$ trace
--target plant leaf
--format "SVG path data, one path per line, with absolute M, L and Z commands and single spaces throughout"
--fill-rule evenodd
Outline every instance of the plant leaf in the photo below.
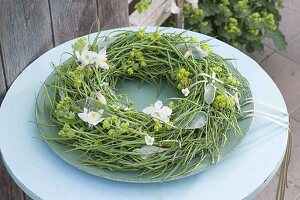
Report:
M 86 98 L 88 99 L 82 99 L 75 101 L 75 103 L 79 108 L 83 110 L 85 108 L 89 109 L 87 110 L 92 110 L 96 111 L 102 109 L 106 110 L 105 109 L 105 106 L 96 99 L 90 98 Z
M 187 53 L 185 52 L 191 51 L 191 53 L 194 59 L 196 59 L 208 56 L 208 53 L 206 51 L 202 50 L 200 46 L 198 45 L 200 44 L 192 43 L 187 43 L 185 44 L 180 44 L 176 45 L 177 49 L 184 55 Z
M 137 149 L 135 149 L 132 151 L 140 154 L 142 159 L 145 159 L 152 155 L 152 154 L 159 153 L 163 152 L 167 150 L 166 148 L 156 147 L 158 146 L 151 146 L 153 145 L 149 146 L 148 145 Z
M 278 30 L 274 31 L 267 31 L 266 34 L 268 37 L 272 38 L 272 39 L 274 43 L 278 49 L 279 50 L 285 50 L 287 45 L 287 43 L 284 35 Z
M 211 105 L 210 104 L 214 101 L 216 92 L 216 88 L 214 84 L 208 84 L 205 88 L 204 96 L 204 100 L 207 104 Z
M 87 39 L 84 37 L 82 37 L 78 39 L 72 46 L 73 50 L 76 51 L 81 52 L 87 43 Z
M 199 111 L 201 112 L 197 112 L 194 117 L 192 121 L 187 125 L 185 129 L 197 129 L 201 128 L 207 124 L 208 118 L 207 114 L 203 111 Z
M 104 41 L 100 43 L 99 43 L 98 47 L 99 45 L 99 49 L 105 47 L 103 48 L 107 48 L 118 38 L 116 37 L 110 37 Z

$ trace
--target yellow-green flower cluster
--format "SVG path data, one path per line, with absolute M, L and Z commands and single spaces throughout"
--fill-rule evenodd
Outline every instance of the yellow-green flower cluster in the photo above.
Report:
M 229 76 L 228 78 L 227 76 L 226 82 L 231 85 L 236 86 L 240 86 L 240 82 L 234 77 L 233 76 Z
M 129 132 L 129 122 L 121 122 L 120 126 L 117 127 L 117 128 L 120 132 L 121 133 L 125 133 Z
M 223 72 L 222 67 L 218 66 L 216 66 L 212 68 L 212 71 L 216 73 L 217 74 L 222 72 L 222 70 Z
M 232 96 L 226 98 L 224 95 L 217 95 L 213 103 L 212 104 L 213 107 L 221 109 L 233 109 L 235 106 L 235 102 L 233 97 L 230 97 Z
M 103 128 L 107 130 L 109 130 L 113 125 L 114 127 L 118 118 L 116 117 L 118 116 L 111 116 L 113 117 L 108 117 L 104 119 L 106 120 L 103 120 L 102 125 Z
M 208 26 L 208 22 L 207 21 L 203 21 L 199 24 L 204 27 Z
M 175 105 L 173 101 L 170 101 L 168 105 L 169 108 L 172 109 L 173 109 Z
M 229 7 L 227 5 L 229 4 L 227 4 L 222 3 L 218 5 L 218 9 L 222 15 L 228 17 L 232 15 L 232 12 L 231 12 Z
M 190 3 L 184 3 L 183 7 L 183 11 L 184 15 L 186 15 L 190 14 L 190 12 L 192 9 L 192 7 Z
M 127 67 L 128 65 L 127 72 L 130 75 L 134 74 L 134 70 L 136 70 L 139 66 L 142 67 L 146 67 L 148 66 L 147 62 L 146 62 L 142 51 L 134 48 L 129 52 L 129 58 L 126 62 Z
M 66 96 L 57 104 L 55 109 L 54 112 L 56 118 L 59 122 L 66 123 L 71 123 L 76 122 L 76 115 L 74 111 L 72 111 L 71 107 L 72 103 L 73 103 L 71 98 L 67 96 Z
M 248 12 L 249 10 L 248 0 L 241 0 L 237 2 L 234 6 L 235 11 L 241 14 L 244 14 Z
M 228 0 L 208 1 L 200 1 L 199 7 L 201 11 L 194 10 L 188 0 L 183 1 L 186 2 L 183 7 L 183 14 L 185 18 L 185 28 L 212 36 L 218 35 L 219 39 L 230 44 L 235 47 L 241 49 L 245 49 L 250 52 L 263 50 L 262 39 L 263 37 L 267 37 L 273 40 L 279 50 L 285 50 L 287 44 L 283 34 L 278 26 L 278 24 L 281 19 L 280 14 L 278 10 L 284 0 L 273 0 L 275 1 L 267 0 L 258 1 L 252 0 L 238 0 L 232 1 Z
M 268 28 L 269 28 L 274 31 L 274 29 L 275 31 L 277 27 L 275 23 L 274 15 L 271 13 L 267 13 L 263 12 L 262 15 L 264 21 Z
M 225 5 L 229 5 L 229 3 L 230 5 L 229 0 L 221 0 L 221 3 Z
M 69 124 L 64 124 L 63 128 L 58 132 L 58 135 L 65 138 L 73 138 L 75 134 L 76 133 L 72 130 L 71 129 L 71 128 Z
M 211 53 L 212 51 L 211 47 L 207 44 L 203 44 L 202 46 L 201 44 L 201 49 L 207 52 L 207 53 Z
M 191 36 L 189 39 L 189 42 L 196 43 L 200 45 L 201 49 L 207 52 L 207 53 L 211 53 L 212 51 L 211 47 L 207 44 L 204 44 L 199 41 L 196 37 Z
M 196 18 L 194 19 L 201 18 L 203 15 L 203 10 L 198 8 L 194 8 L 191 15 L 191 18 Z
M 131 100 L 130 101 L 129 100 L 127 104 L 129 107 L 133 107 L 134 103 L 135 102 Z
M 162 122 L 157 121 L 156 120 L 153 128 L 155 132 L 157 132 L 161 130 L 163 126 L 161 123 Z
M 102 123 L 102 127 L 107 130 L 108 130 L 108 135 L 110 135 L 110 136 L 116 133 L 125 133 L 129 132 L 130 129 L 129 124 L 130 126 L 129 122 L 125 121 L 122 122 L 117 116 L 113 116 L 105 119 Z
M 142 29 L 141 29 L 136 33 L 138 38 L 141 39 L 145 38 L 146 36 L 146 34 L 144 30 Z
M 248 31 L 251 35 L 256 36 L 259 34 L 260 30 L 258 29 L 248 29 Z
M 189 42 L 196 43 L 200 44 L 200 42 L 196 37 L 192 36 L 189 38 Z
M 262 23 L 262 19 L 260 13 L 256 12 L 252 14 L 251 14 L 248 19 L 252 25 L 252 26 L 256 26 L 255 27 Z
M 160 31 L 155 31 L 154 33 L 150 34 L 150 40 L 153 41 L 157 40 L 161 38 L 162 34 Z
M 133 75 L 134 73 L 134 72 L 133 68 L 129 68 L 128 67 L 127 72 L 129 75 Z
M 132 59 L 135 59 L 133 58 L 140 60 L 144 59 L 143 52 L 141 50 L 133 49 L 129 54 Z
M 242 32 L 241 31 L 239 27 L 238 26 L 238 22 L 236 18 L 230 18 L 229 24 L 228 25 L 224 27 L 225 31 L 227 31 L 230 35 L 235 36 L 237 36 L 241 35 Z
M 154 131 L 157 132 L 164 130 L 172 130 L 173 127 L 171 126 L 173 125 L 165 124 L 160 123 L 162 122 L 156 121 L 155 122 L 153 128 Z M 172 122 L 169 123 L 172 124 Z
M 68 77 L 73 81 L 75 87 L 80 87 L 82 84 L 84 80 L 84 68 L 83 66 L 79 66 L 73 71 L 68 73 Z
M 177 79 L 179 83 L 178 82 L 177 88 L 179 89 L 183 89 L 187 87 L 191 84 L 192 80 L 189 78 L 191 75 L 191 73 L 187 70 L 184 68 L 180 68 L 178 71 L 177 75 Z

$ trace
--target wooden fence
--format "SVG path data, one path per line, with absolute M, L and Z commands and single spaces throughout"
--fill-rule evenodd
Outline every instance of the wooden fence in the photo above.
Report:
M 24 69 L 28 65 L 46 51 L 66 41 L 89 33 L 91 25 L 99 18 L 101 23 L 101 30 L 132 25 L 140 25 L 144 26 L 151 25 L 161 25 L 170 15 L 171 0 L 153 0 L 153 4 L 147 12 L 140 14 L 132 9 L 137 0 L 38 0 L 0 0 L 0 105 L 6 92 L 15 79 Z M 30 199 L 16 185 L 9 176 L 0 159 L 0 200 L 19 200 Z M 176 18 L 176 23 L 178 27 L 182 27 L 182 16 L 178 15 Z M 129 6 L 133 12 L 129 14 Z M 92 28 L 92 33 L 96 30 Z

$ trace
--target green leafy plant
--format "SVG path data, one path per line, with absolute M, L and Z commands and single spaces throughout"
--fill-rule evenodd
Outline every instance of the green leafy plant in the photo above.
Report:
M 287 43 L 283 34 L 279 29 L 279 22 L 281 19 L 279 9 L 283 4 L 283 0 L 200 0 L 198 4 L 199 8 L 193 8 L 191 4 L 185 1 L 183 9 L 183 14 L 185 18 L 185 28 L 213 36 L 240 49 L 246 48 L 246 50 L 250 52 L 263 50 L 264 47 L 263 42 L 263 37 L 271 38 L 278 49 L 283 51 L 286 47 Z
M 64 152 L 78 152 L 76 160 L 86 166 L 104 168 L 114 171 L 128 171 L 135 172 L 146 180 L 154 179 L 161 181 L 178 178 L 198 172 L 221 160 L 223 155 L 221 150 L 232 137 L 227 137 L 229 131 L 240 139 L 245 136 L 245 128 L 238 123 L 243 119 L 245 108 L 239 102 L 243 103 L 251 96 L 249 87 L 246 79 L 241 76 L 227 60 L 212 52 L 211 47 L 204 41 L 200 41 L 194 37 L 185 36 L 184 32 L 178 33 L 164 33 L 159 30 L 150 33 L 141 28 L 138 32 L 128 30 L 113 32 L 109 35 L 96 35 L 95 40 L 91 41 L 81 38 L 72 45 L 73 55 L 59 66 L 55 66 L 54 71 L 43 88 L 45 99 L 38 100 L 37 122 L 42 129 L 40 138 L 55 143 L 69 150 Z M 119 90 L 117 82 L 124 84 L 124 80 L 133 80 L 151 83 L 160 91 L 162 81 L 166 81 L 174 88 L 176 95 L 166 100 L 166 104 L 159 100 L 140 111 L 134 105 L 127 95 L 115 92 Z M 52 127 L 57 127 L 51 136 L 43 133 L 49 133 L 50 124 L 40 121 L 47 118 Z M 208 165 L 204 164 L 204 159 L 208 160 Z M 39 93 L 40 99 L 43 94 Z
M 141 13 L 147 10 L 151 6 L 152 2 L 152 0 L 141 0 L 136 4 L 135 4 L 134 8 L 140 13 Z

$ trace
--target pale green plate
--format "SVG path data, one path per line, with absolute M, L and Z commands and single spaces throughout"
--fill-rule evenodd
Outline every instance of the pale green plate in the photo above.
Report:
M 98 167 L 80 165 L 80 157 L 84 155 L 79 151 L 67 151 L 71 149 L 68 146 L 54 142 L 47 141 L 48 146 L 61 158 L 68 163 L 77 168 L 88 173 L 101 177 L 114 180 L 126 182 L 146 183 L 155 182 L 162 182 L 163 176 L 155 179 L 150 179 L 146 176 L 138 177 L 139 171 L 134 171 L 130 172 L 126 171 L 112 171 Z M 164 85 L 162 88 L 159 96 L 157 96 L 157 90 L 155 86 L 148 84 L 141 85 L 132 81 L 127 81 L 122 87 L 122 93 L 127 93 L 135 103 L 135 109 L 140 110 L 159 99 L 166 102 L 167 98 L 176 96 L 176 91 L 169 88 L 171 87 Z M 37 99 L 36 114 L 37 123 L 41 134 L 42 135 L 50 137 L 58 137 L 59 128 L 56 127 L 54 122 L 50 120 L 48 112 L 49 110 L 48 106 L 49 102 L 45 92 L 44 86 L 43 86 L 39 92 Z M 243 134 L 243 137 L 230 130 L 227 134 L 227 141 L 223 147 L 220 147 L 220 157 L 219 161 L 223 160 L 227 156 L 238 146 L 246 135 L 251 125 L 253 118 L 248 118 L 240 121 L 238 123 Z M 211 162 L 211 158 L 207 156 L 199 166 L 195 170 L 172 179 L 167 179 L 167 181 L 181 178 L 189 176 L 203 171 L 214 165 Z M 248 87 L 244 94 L 242 94 L 242 99 L 252 97 L 250 89 Z M 54 74 L 51 74 L 46 80 L 44 85 L 50 84 L 54 77 Z M 243 110 L 254 110 L 254 104 L 249 104 L 241 109 Z M 234 71 L 236 71 L 232 65 L 228 62 L 228 67 Z M 195 157 L 195 162 L 198 160 Z M 48 124 L 47 126 L 41 124 Z

